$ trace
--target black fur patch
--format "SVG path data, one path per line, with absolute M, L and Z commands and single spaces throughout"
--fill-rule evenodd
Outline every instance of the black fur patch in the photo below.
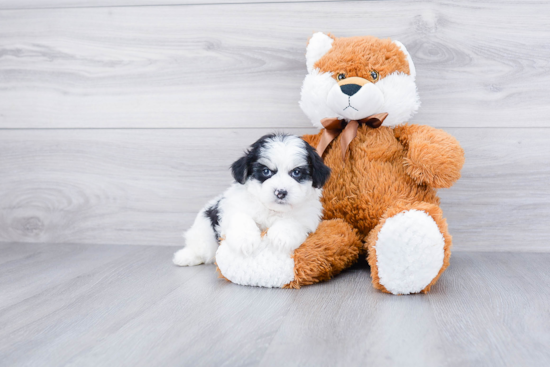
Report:
M 309 166 L 302 166 L 294 168 L 291 172 L 290 170 L 289 174 L 293 179 L 299 183 L 302 183 L 306 181 L 312 181 L 312 179 L 311 170 Z
M 245 153 L 245 155 L 232 164 L 231 168 L 233 176 L 238 183 L 244 184 L 248 178 L 256 179 L 262 183 L 268 179 L 273 175 L 278 171 L 271 171 L 271 174 L 265 174 L 264 169 L 270 168 L 258 163 L 260 156 L 261 150 L 267 145 L 268 141 L 278 138 L 284 139 L 290 135 L 286 134 L 269 134 L 262 137 L 252 145 Z M 330 169 L 324 164 L 322 159 L 317 153 L 314 148 L 304 141 L 308 165 L 294 168 L 300 170 L 301 175 L 294 177 L 291 170 L 288 174 L 300 183 L 308 180 L 312 180 L 312 186 L 316 188 L 322 188 L 330 175 Z
M 217 230 L 217 228 L 219 224 L 219 204 L 221 200 L 220 198 L 213 206 L 212 206 L 206 209 L 204 213 L 207 218 L 209 219 L 213 230 L 215 234 L 217 239 L 219 238 L 219 234 Z
M 275 134 L 271 133 L 263 136 L 253 144 L 249 148 L 245 153 L 245 155 L 232 164 L 231 168 L 234 179 L 240 184 L 244 184 L 249 177 L 253 176 L 255 179 L 262 178 L 263 182 L 268 178 L 260 177 L 261 172 L 263 169 L 256 163 L 259 160 L 261 151 L 269 141 L 277 137 L 282 137 L 283 141 L 289 135 L 285 134 Z M 256 169 L 257 173 L 254 173 Z
M 330 176 L 331 171 L 329 167 L 325 165 L 321 157 L 319 156 L 314 148 L 306 142 L 304 141 L 306 148 L 308 158 L 308 162 L 311 168 L 311 172 L 312 186 L 316 188 L 322 188 Z
M 262 183 L 264 182 L 273 176 L 277 173 L 277 170 L 272 170 L 270 169 L 266 166 L 257 162 L 255 162 L 251 164 L 251 172 L 250 177 L 255 179 Z M 265 170 L 269 170 L 269 173 L 266 173 Z

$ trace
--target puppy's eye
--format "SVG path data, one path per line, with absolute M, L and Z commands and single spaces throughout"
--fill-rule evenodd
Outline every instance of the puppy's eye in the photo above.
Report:
M 268 177 L 272 175 L 272 171 L 270 169 L 266 168 L 265 168 L 262 170 L 262 174 L 266 177 Z
M 293 178 L 297 178 L 301 177 L 302 173 L 303 172 L 299 169 L 293 169 L 295 170 L 291 171 L 291 175 Z
M 373 71 L 370 72 L 370 76 L 372 77 L 373 81 L 374 81 L 378 80 L 379 74 L 378 72 L 373 70 Z
M 340 73 L 339 75 L 338 73 L 337 80 L 341 81 L 339 80 L 342 80 L 346 78 L 346 75 L 343 73 Z

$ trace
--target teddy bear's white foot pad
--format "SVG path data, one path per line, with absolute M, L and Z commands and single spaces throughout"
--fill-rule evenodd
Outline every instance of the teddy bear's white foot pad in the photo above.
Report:
M 381 284 L 390 292 L 394 294 L 404 294 L 417 293 L 424 289 L 437 275 L 443 264 L 444 254 L 444 238 L 433 218 L 425 212 L 418 210 L 407 210 L 387 219 L 380 231 L 375 246 L 379 279 Z
M 245 256 L 241 253 L 232 249 L 226 244 L 221 244 L 216 255 L 216 262 L 223 276 L 234 283 L 242 285 L 280 288 L 294 280 L 294 261 L 290 252 L 267 248 L 253 256 Z

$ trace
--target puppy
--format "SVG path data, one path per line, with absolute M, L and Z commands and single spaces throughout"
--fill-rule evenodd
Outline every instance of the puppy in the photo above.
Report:
M 311 146 L 299 137 L 285 134 L 271 134 L 264 136 L 250 146 L 245 155 L 232 164 L 231 169 L 235 182 L 221 195 L 210 201 L 198 214 L 192 226 L 184 235 L 186 246 L 174 255 L 173 262 L 180 266 L 191 266 L 216 261 L 221 273 L 234 283 L 270 287 L 280 287 L 294 279 L 293 251 L 301 245 L 310 233 L 315 231 L 322 217 L 321 190 L 330 174 L 330 170 Z

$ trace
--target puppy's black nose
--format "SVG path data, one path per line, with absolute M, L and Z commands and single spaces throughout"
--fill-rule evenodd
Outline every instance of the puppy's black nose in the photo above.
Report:
M 275 195 L 277 198 L 282 200 L 283 199 L 287 196 L 288 192 L 285 190 L 275 190 Z
M 341 86 L 341 89 L 343 93 L 349 96 L 352 96 L 358 92 L 361 88 L 361 86 L 356 84 L 347 84 Z

